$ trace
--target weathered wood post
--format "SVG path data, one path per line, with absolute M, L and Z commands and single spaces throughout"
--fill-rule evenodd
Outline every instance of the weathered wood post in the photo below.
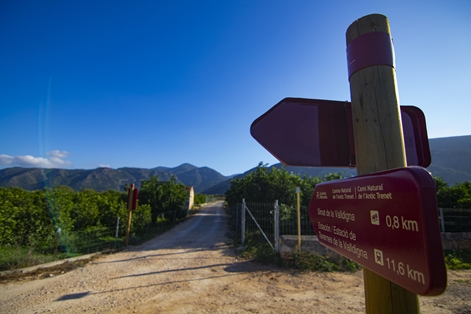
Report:
M 129 242 L 130 229 L 131 225 L 132 215 L 132 208 L 133 198 L 135 186 L 136 185 L 132 184 L 131 185 L 128 191 L 127 190 L 128 194 L 127 203 L 128 215 L 126 231 L 125 247 L 127 247 Z
M 361 18 L 350 25 L 346 33 L 348 69 L 349 75 L 355 143 L 357 172 L 358 176 L 384 170 L 406 166 L 406 160 L 402 130 L 402 126 L 394 65 L 394 53 L 390 33 L 388 18 L 379 14 L 372 14 Z M 364 278 L 366 313 L 419 313 L 418 297 L 411 292 L 364 268 Z

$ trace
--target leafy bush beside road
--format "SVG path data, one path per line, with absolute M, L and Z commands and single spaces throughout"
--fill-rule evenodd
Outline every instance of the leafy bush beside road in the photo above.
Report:
M 343 178 L 343 174 L 339 173 L 328 174 L 323 177 L 314 177 L 302 176 L 289 172 L 285 169 L 269 168 L 261 162 L 255 170 L 244 177 L 232 179 L 230 189 L 225 192 L 226 200 L 229 206 L 241 203 L 243 198 L 248 203 L 273 203 L 276 199 L 281 204 L 296 205 L 296 195 L 295 191 L 298 186 L 300 188 L 301 202 L 301 207 L 308 207 L 315 187 L 318 183 Z
M 120 247 L 124 244 L 128 216 L 127 203 L 127 193 L 118 191 L 99 192 L 87 189 L 77 192 L 68 187 L 62 186 L 35 191 L 26 191 L 16 187 L 0 188 L 0 248 L 0 271 L 18 267 L 30 266 L 41 261 L 46 261 Z M 132 214 L 129 245 L 148 239 L 188 216 L 188 209 L 184 207 L 188 198 L 186 186 L 176 183 L 174 179 L 168 182 L 161 182 L 154 176 L 150 181 L 144 182 L 140 191 L 138 208 Z

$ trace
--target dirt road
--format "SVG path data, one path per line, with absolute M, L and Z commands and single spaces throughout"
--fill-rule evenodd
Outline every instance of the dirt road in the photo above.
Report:
M 21 282 L 12 282 L 0 285 L 0 313 L 291 313 L 364 313 L 364 298 L 362 273 L 302 273 L 237 259 L 233 251 L 226 243 L 227 220 L 221 203 L 215 203 L 170 231 L 144 244 L 116 254 L 103 256 L 73 271 L 44 279 Z M 422 313 L 471 313 L 471 271 L 449 273 L 449 287 L 444 295 L 436 298 L 421 298 Z

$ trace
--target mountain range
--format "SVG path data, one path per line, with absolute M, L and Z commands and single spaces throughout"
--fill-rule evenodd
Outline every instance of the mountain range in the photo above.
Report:
M 239 175 L 225 176 L 215 170 L 208 167 L 199 167 L 186 163 L 174 168 L 164 167 L 157 167 L 150 169 L 123 167 L 118 169 L 106 168 L 99 168 L 87 170 L 79 169 L 68 170 L 64 169 L 49 169 L 16 167 L 0 169 L 0 186 L 6 187 L 13 186 L 20 187 L 26 190 L 38 190 L 43 188 L 64 185 L 76 190 L 88 188 L 99 191 L 110 190 L 123 190 L 126 184 L 134 183 L 139 190 L 142 180 L 149 180 L 153 175 L 158 177 L 160 181 L 168 181 L 174 175 L 178 183 L 179 182 L 189 186 L 193 186 L 196 193 L 211 194 L 223 194 L 230 186 L 230 180 L 234 177 L 243 177 L 257 168 L 251 169 Z M 443 138 L 429 139 L 429 143 L 432 157 L 432 163 L 427 169 L 435 176 L 440 177 L 451 186 L 458 182 L 471 181 L 471 136 L 461 136 Z M 334 172 L 342 172 L 348 176 L 357 174 L 355 169 L 341 168 L 323 168 L 291 167 L 287 166 L 287 170 L 294 173 L 309 176 L 321 176 Z M 280 164 L 276 164 L 271 167 L 284 167 Z
M 230 177 L 224 176 L 218 172 L 208 167 L 197 167 L 186 163 L 174 168 L 160 167 L 149 169 L 124 167 L 116 169 L 108 168 L 98 168 L 89 170 L 77 169 L 71 170 L 57 169 L 24 168 L 18 167 L 8 168 L 0 170 L 0 185 L 5 187 L 12 186 L 20 187 L 26 190 L 37 190 L 46 187 L 53 187 L 63 185 L 68 186 L 75 190 L 79 190 L 87 188 L 93 189 L 98 191 L 113 190 L 124 190 L 124 185 L 133 183 L 136 184 L 136 188 L 140 189 L 141 181 L 148 180 L 153 176 L 157 176 L 160 181 L 169 181 L 173 175 L 178 182 L 189 186 L 193 186 L 196 193 L 200 193 L 205 190 L 223 181 L 230 179 Z

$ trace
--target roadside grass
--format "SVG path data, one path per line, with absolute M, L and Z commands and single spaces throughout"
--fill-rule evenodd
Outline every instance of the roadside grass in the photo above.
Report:
M 41 264 L 52 262 L 56 260 L 64 259 L 69 257 L 66 253 L 48 254 L 43 254 L 35 252 L 33 247 L 29 248 L 15 247 L 0 248 L 0 271 L 10 270 L 15 269 L 19 269 L 36 265 Z
M 334 271 L 346 271 L 355 272 L 362 269 L 362 266 L 347 258 L 343 257 L 336 261 L 327 256 L 303 251 L 286 255 L 282 257 L 279 253 L 274 252 L 272 248 L 266 243 L 248 241 L 246 245 L 240 250 L 239 257 L 251 259 L 259 262 L 273 264 L 280 267 L 287 267 L 302 270 L 331 272 Z M 448 270 L 466 270 L 471 269 L 471 250 L 445 250 L 445 264 Z M 240 241 L 232 240 L 227 244 L 240 248 Z
M 48 263 L 97 252 L 105 252 L 109 253 L 122 250 L 125 244 L 125 235 L 117 238 L 109 234 L 91 233 L 84 234 L 80 233 L 70 235 L 63 243 L 55 244 L 49 247 L 32 246 L 28 247 L 20 247 L 10 246 L 0 247 L 0 271 L 9 271 Z M 164 221 L 160 221 L 154 225 L 149 225 L 147 229 L 139 234 L 131 234 L 129 240 L 129 246 L 134 246 L 139 245 L 171 229 L 186 219 L 176 220 L 175 224 Z M 190 216 L 196 212 L 190 211 Z
M 445 262 L 447 269 L 456 270 L 464 270 L 471 269 L 471 250 L 445 250 Z
M 249 240 L 244 247 L 240 247 L 240 241 L 232 240 L 228 244 L 234 247 L 238 247 L 240 252 L 239 255 L 242 258 L 251 259 L 264 264 L 273 264 L 279 267 L 291 268 L 303 271 L 321 271 L 325 272 L 342 271 L 355 272 L 363 268 L 360 265 L 347 258 L 342 258 L 336 261 L 327 256 L 312 253 L 305 251 L 296 252 L 282 256 L 273 250 L 269 244 L 265 242 L 253 242 Z
M 0 271 L 14 270 L 33 266 L 66 259 L 96 252 L 115 252 L 123 249 L 125 244 L 125 237 L 121 237 L 117 238 L 108 236 L 97 238 L 84 238 L 83 241 L 69 245 L 64 244 L 59 251 L 54 253 L 54 250 L 50 248 L 30 247 L 0 247 Z M 129 245 L 132 246 L 141 244 L 172 228 L 173 227 L 167 225 L 163 227 L 159 226 L 150 227 L 146 233 L 139 235 L 131 235 L 129 239 Z

